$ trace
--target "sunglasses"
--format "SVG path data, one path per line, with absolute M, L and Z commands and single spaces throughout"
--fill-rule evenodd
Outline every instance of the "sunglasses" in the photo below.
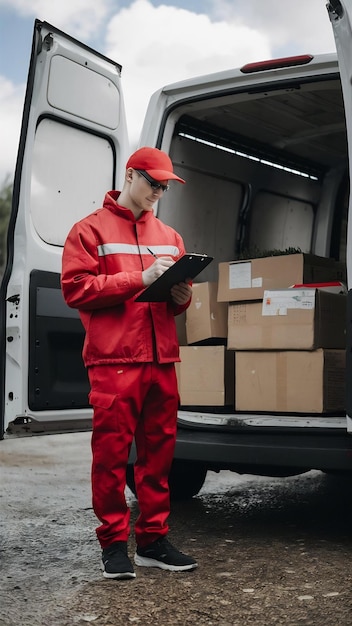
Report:
M 151 177 L 144 171 L 140 170 L 136 170 L 138 174 L 145 178 L 145 179 L 150 185 L 153 191 L 159 191 L 159 189 L 161 189 L 163 193 L 169 190 L 169 185 L 163 185 Z

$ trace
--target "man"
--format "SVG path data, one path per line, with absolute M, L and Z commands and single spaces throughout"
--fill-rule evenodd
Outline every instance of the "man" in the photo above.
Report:
M 106 194 L 102 207 L 73 226 L 65 243 L 62 268 L 62 289 L 67 305 L 78 309 L 86 332 L 83 350 L 83 357 L 90 381 L 90 402 L 93 407 L 92 460 L 92 490 L 94 511 L 101 524 L 96 531 L 102 549 L 103 575 L 108 578 L 135 578 L 134 568 L 128 556 L 127 544 L 130 531 L 130 512 L 125 500 L 126 470 L 132 439 L 136 442 L 135 484 L 140 513 L 135 525 L 136 551 L 134 559 L 138 566 L 152 566 L 174 571 L 190 570 L 198 566 L 195 560 L 174 548 L 166 537 L 169 529 L 167 521 L 170 510 L 168 478 L 174 451 L 179 398 L 174 363 L 180 360 L 174 316 L 183 312 L 190 304 L 192 290 L 190 284 L 182 283 L 172 286 L 169 302 L 135 302 L 136 296 L 166 271 L 185 251 L 183 240 L 178 233 L 155 217 L 152 206 L 168 190 L 168 180 L 186 182 L 174 173 L 172 162 L 166 153 L 155 148 L 143 147 L 132 154 L 126 165 L 125 179 L 122 191 L 111 191 Z

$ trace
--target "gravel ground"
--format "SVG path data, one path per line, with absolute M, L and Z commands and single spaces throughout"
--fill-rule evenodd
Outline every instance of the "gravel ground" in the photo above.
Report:
M 96 520 L 91 508 L 89 479 L 90 467 L 89 433 L 3 440 L 0 444 L 1 493 L 1 591 L 0 626 L 82 626 L 91 623 L 97 626 L 117 626 L 136 623 L 145 626 L 209 625 L 230 626 L 329 626 L 352 626 L 352 575 L 350 566 L 352 550 L 352 512 L 350 483 L 330 479 L 317 472 L 285 479 L 259 478 L 222 472 L 219 476 L 210 472 L 199 496 L 191 501 L 174 503 L 170 519 L 170 539 L 179 547 L 197 558 L 200 567 L 193 572 L 175 573 L 146 568 L 136 568 L 137 579 L 117 582 L 103 579 L 99 570 L 100 549 L 95 537 Z M 133 522 L 137 514 L 137 502 L 127 489 Z M 130 553 L 134 553 L 134 542 L 131 538 Z

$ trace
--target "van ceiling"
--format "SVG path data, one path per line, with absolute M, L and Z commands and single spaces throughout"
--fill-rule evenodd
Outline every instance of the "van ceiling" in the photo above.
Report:
M 188 133 L 200 137 L 204 140 L 215 141 L 220 144 L 247 151 L 252 154 L 270 156 L 282 163 L 304 167 L 312 172 L 320 173 L 347 161 L 347 143 L 344 110 L 340 80 L 332 79 L 311 83 L 302 83 L 273 89 L 258 93 L 258 86 L 255 93 L 236 93 L 216 99 L 194 103 L 187 107 L 187 116 L 181 117 L 177 132 Z

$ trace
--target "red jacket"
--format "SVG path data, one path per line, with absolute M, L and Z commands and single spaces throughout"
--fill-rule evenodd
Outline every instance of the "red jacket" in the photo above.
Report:
M 158 254 L 172 256 L 175 260 L 185 253 L 184 245 L 181 237 L 175 230 L 161 222 L 152 212 L 145 211 L 137 221 L 132 212 L 117 204 L 118 191 L 110 191 L 105 196 L 103 207 L 75 224 L 68 235 L 63 252 L 61 285 L 64 297 L 69 306 L 78 309 L 86 333 L 82 356 L 86 366 L 117 363 L 148 362 L 155 360 L 160 363 L 179 361 L 179 350 L 174 316 L 184 311 L 190 303 L 180 306 L 167 302 L 139 303 L 133 300 L 143 290 L 142 271 L 155 261 L 146 248 L 150 248 Z

